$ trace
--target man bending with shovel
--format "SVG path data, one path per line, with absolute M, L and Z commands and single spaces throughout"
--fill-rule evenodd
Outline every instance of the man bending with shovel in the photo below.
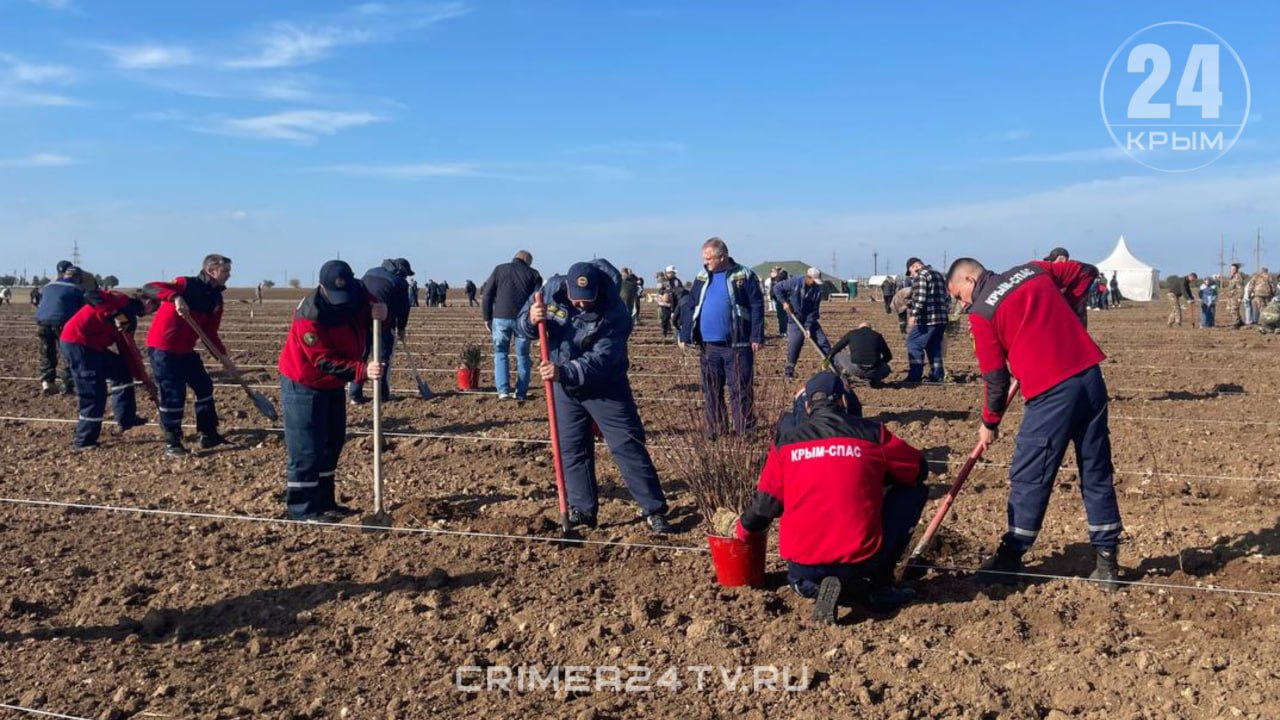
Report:
M 214 401 L 213 382 L 196 347 L 199 337 L 191 321 L 203 331 L 216 352 L 224 356 L 228 353 L 218 333 L 224 309 L 223 292 L 231 273 L 231 259 L 218 253 L 204 257 L 199 275 L 175 278 L 172 282 L 151 282 L 141 292 L 161 303 L 147 335 L 146 342 L 160 397 L 159 421 L 165 437 L 165 454 L 174 457 L 186 456 L 182 427 L 188 386 L 195 395 L 194 405 L 199 448 L 207 450 L 228 442 L 218 431 L 219 421 Z
M 775 301 L 780 303 L 790 319 L 787 332 L 787 361 L 784 373 L 788 379 L 794 378 L 794 369 L 803 345 L 806 339 L 813 343 L 824 358 L 831 354 L 831 346 L 819 322 L 820 306 L 822 299 L 821 271 L 815 267 L 810 267 L 804 276 L 789 279 L 773 284 L 772 291 Z
M 628 364 L 627 343 L 632 330 L 632 318 L 619 293 L 620 274 L 605 260 L 573 264 L 567 275 L 551 277 L 527 302 L 517 318 L 517 333 L 528 339 L 539 338 L 538 324 L 546 322 L 549 358 L 537 368 L 543 380 L 553 382 L 554 406 L 567 493 L 569 526 L 597 526 L 598 494 L 592 424 L 594 420 L 610 449 L 624 479 L 651 529 L 658 534 L 674 532 L 664 515 L 668 508 L 656 470 L 646 447 L 644 430 L 627 376 Z

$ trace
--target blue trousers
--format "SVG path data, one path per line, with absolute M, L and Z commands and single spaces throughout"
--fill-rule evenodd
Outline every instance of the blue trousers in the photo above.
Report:
M 186 387 L 190 387 L 195 396 L 194 404 L 197 430 L 202 433 L 216 433 L 219 422 L 215 407 L 213 393 L 213 383 L 198 353 L 173 353 L 149 347 L 150 359 L 160 398 L 159 423 L 165 431 L 180 432 L 185 408 Z
M 1216 305 L 1201 304 L 1201 325 L 1206 328 L 1215 326 L 1216 312 Z
M 1058 469 L 1069 443 L 1074 444 L 1091 543 L 1096 547 L 1115 548 L 1123 528 L 1115 493 L 1108 422 L 1108 394 L 1100 369 L 1094 366 L 1027 401 L 1010 468 L 1010 492 L 1008 502 L 1008 530 L 1002 542 L 1012 549 L 1022 553 L 1031 547 L 1040 531 Z
M 646 515 L 656 512 L 667 512 L 667 503 L 654 466 L 645 443 L 645 433 L 629 383 L 624 377 L 613 387 L 607 396 L 580 398 L 569 396 L 559 383 L 554 383 L 554 396 L 568 504 L 589 516 L 596 517 L 598 509 L 598 488 L 595 470 L 595 455 L 592 422 L 596 423 L 617 464 L 630 493 Z
M 942 350 L 946 324 L 923 326 L 916 324 L 911 327 L 907 337 L 907 344 L 909 368 L 906 380 L 910 382 L 918 382 L 923 379 L 926 353 L 930 364 L 929 380 L 933 382 L 941 382 L 945 379 Z
M 385 364 L 385 369 L 389 371 L 396 338 L 394 332 L 385 328 L 382 332 L 380 362 Z M 385 373 L 380 381 L 381 390 L 383 399 L 390 397 L 390 372 Z M 354 383 L 349 384 L 349 393 L 352 398 L 363 398 L 364 382 Z M 370 328 L 368 341 L 363 358 L 367 362 L 372 354 L 372 332 Z
M 128 427 L 139 423 L 136 402 L 136 394 L 131 384 L 133 379 L 123 358 L 111 350 L 97 351 L 76 343 L 60 342 L 60 348 L 70 367 L 79 403 L 78 421 L 76 426 L 74 444 L 82 447 L 96 444 L 100 436 L 108 393 L 107 386 L 109 380 L 114 387 L 111 392 L 114 419 L 123 427 Z
M 923 482 L 913 487 L 892 484 L 885 495 L 882 510 L 882 544 L 877 553 L 867 560 L 854 564 L 818 564 L 808 565 L 788 561 L 788 581 L 796 592 L 805 597 L 814 597 L 823 578 L 833 575 L 842 581 L 842 600 L 849 602 L 851 591 L 860 586 L 882 587 L 891 584 L 894 569 L 904 553 L 928 499 L 928 487 Z
M 775 302 L 775 311 L 778 324 L 778 334 L 781 335 L 785 333 L 788 322 L 788 318 L 786 312 L 781 303 Z
M 792 322 L 787 328 L 787 360 L 785 371 L 787 377 L 793 377 L 796 363 L 803 346 L 807 343 L 806 332 Z M 816 341 L 824 356 L 830 354 L 830 344 L 821 326 L 816 320 L 807 325 L 807 333 Z
M 701 384 L 705 406 L 706 428 L 710 435 L 717 436 L 723 433 L 729 423 L 724 407 L 724 391 L 727 383 L 729 388 L 730 412 L 734 432 L 742 435 L 755 427 L 753 407 L 754 396 L 753 389 L 754 354 L 750 347 L 732 347 L 728 345 L 707 343 L 702 349 L 701 360 Z
M 495 384 L 498 394 L 511 394 L 509 375 L 509 353 L 513 336 L 515 340 L 517 367 L 517 380 L 515 395 L 519 398 L 525 398 L 530 384 L 532 364 L 530 354 L 531 340 L 521 337 L 516 331 L 516 319 L 493 318 L 491 322 L 495 370 Z
M 289 516 L 296 519 L 333 509 L 336 505 L 334 482 L 336 469 L 346 438 L 346 404 L 342 388 L 320 390 L 301 385 L 282 375 L 281 382 L 281 397 L 284 414 L 285 442 L 288 455 L 286 482 L 286 505 Z

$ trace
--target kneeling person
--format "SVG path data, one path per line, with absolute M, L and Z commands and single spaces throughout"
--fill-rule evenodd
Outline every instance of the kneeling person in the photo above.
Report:
M 619 274 L 606 260 L 573 264 L 566 276 L 554 276 L 527 301 L 518 318 L 516 331 L 524 338 L 538 338 L 538 322 L 546 321 L 550 360 L 538 366 L 542 379 L 552 381 L 571 524 L 594 527 L 597 521 L 598 495 L 592 422 L 598 426 L 618 465 L 622 476 L 654 532 L 674 532 L 664 516 L 668 508 L 655 467 L 646 447 L 644 430 L 627 376 L 628 365 L 627 344 L 633 320 L 618 291 Z M 535 303 L 539 292 L 545 304 Z
M 877 385 L 887 377 L 891 371 L 888 363 L 892 360 L 892 353 L 882 335 L 865 323 L 861 323 L 858 328 L 845 334 L 828 353 L 827 360 L 836 371 L 847 379 L 855 379 L 867 381 L 873 385 Z M 848 353 L 840 354 L 847 347 Z
M 780 553 L 788 562 L 788 580 L 803 597 L 816 598 L 813 619 L 833 623 L 836 603 L 857 598 L 856 587 L 868 587 L 865 600 L 872 609 L 888 609 L 912 601 L 915 592 L 892 585 L 894 568 L 907 546 L 927 499 L 927 467 L 921 452 L 889 432 L 882 424 L 852 416 L 845 406 L 844 385 L 834 373 L 822 372 L 810 379 L 805 389 L 807 416 L 791 427 L 781 429 L 760 476 L 756 498 L 739 520 L 737 535 L 741 539 L 766 530 L 773 519 L 780 517 Z

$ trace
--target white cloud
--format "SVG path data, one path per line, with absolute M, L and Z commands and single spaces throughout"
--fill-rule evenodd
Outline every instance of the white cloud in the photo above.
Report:
M 76 160 L 64 155 L 49 153 L 36 153 L 20 158 L 0 160 L 0 167 L 7 168 L 38 168 L 61 167 L 77 164 Z
M 993 162 L 1016 164 L 1065 164 L 1107 162 L 1130 159 L 1130 156 L 1117 146 L 1052 153 L 1026 154 L 992 159 Z
M 301 143 L 312 143 L 321 136 L 333 135 L 343 130 L 383 121 L 383 117 L 368 112 L 346 112 L 319 110 L 293 110 L 267 115 L 243 118 L 220 118 L 195 128 L 199 130 L 221 134 L 252 138 L 285 140 Z
M 249 213 L 244 210 L 235 210 L 228 213 L 228 218 L 235 221 L 240 222 L 249 219 Z
M 628 169 L 606 165 L 580 165 L 549 163 L 530 163 L 509 162 L 505 163 L 421 163 L 399 164 L 342 164 L 304 168 L 306 172 L 336 174 L 392 180 L 419 180 L 435 178 L 464 177 L 490 178 L 523 181 L 544 181 L 584 175 L 601 182 L 619 181 L 631 178 L 632 174 Z
M 61 93 L 49 90 L 48 86 L 66 86 L 74 80 L 74 72 L 69 68 L 62 66 L 30 63 L 8 54 L 0 54 L 0 106 L 14 107 L 31 106 L 53 107 L 78 105 L 75 100 Z
M 1004 139 L 1008 141 L 1016 141 L 1029 138 L 1032 134 L 1030 130 L 1022 129 L 1008 130 L 1004 135 Z
M 195 62 L 195 55 L 190 49 L 177 45 L 142 44 L 129 46 L 98 46 L 101 50 L 109 55 L 117 68 L 126 69 L 160 69 L 184 66 Z
M 421 29 L 470 12 L 462 2 L 453 2 L 436 5 L 418 6 L 396 6 L 374 3 L 357 6 L 349 11 L 314 22 L 280 21 L 269 26 L 252 40 L 253 49 L 249 53 L 226 61 L 223 66 L 234 69 L 267 69 L 291 67 L 318 62 L 328 57 L 336 48 L 392 41 L 407 31 Z

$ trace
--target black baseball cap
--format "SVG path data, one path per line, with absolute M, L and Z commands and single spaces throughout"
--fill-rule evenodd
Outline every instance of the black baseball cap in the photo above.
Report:
M 574 264 L 569 270 L 567 277 L 568 296 L 571 301 L 596 301 L 600 282 L 600 273 L 598 268 L 590 263 L 580 262 Z
M 917 257 L 912 257 L 907 260 L 906 265 L 906 271 L 910 273 L 911 266 L 917 263 L 924 263 L 921 259 Z
M 1052 262 L 1059 258 L 1071 259 L 1069 253 L 1064 247 L 1054 247 L 1044 259 L 1047 262 Z
M 346 262 L 339 260 L 330 260 L 322 266 L 319 277 L 321 285 L 324 289 L 326 298 L 329 303 L 336 305 L 344 305 L 352 299 L 351 292 L 356 283 L 352 269 Z
M 64 273 L 68 268 L 72 266 L 71 262 L 67 260 L 60 260 L 56 266 L 56 272 L 60 274 Z
M 811 404 L 826 398 L 832 398 L 843 397 L 846 391 L 844 383 L 836 373 L 828 371 L 824 371 L 816 374 L 807 381 L 805 388 L 805 395 Z
M 408 260 L 404 258 L 396 258 L 391 261 L 396 268 L 396 269 L 402 276 L 407 277 L 414 276 L 414 272 Z

